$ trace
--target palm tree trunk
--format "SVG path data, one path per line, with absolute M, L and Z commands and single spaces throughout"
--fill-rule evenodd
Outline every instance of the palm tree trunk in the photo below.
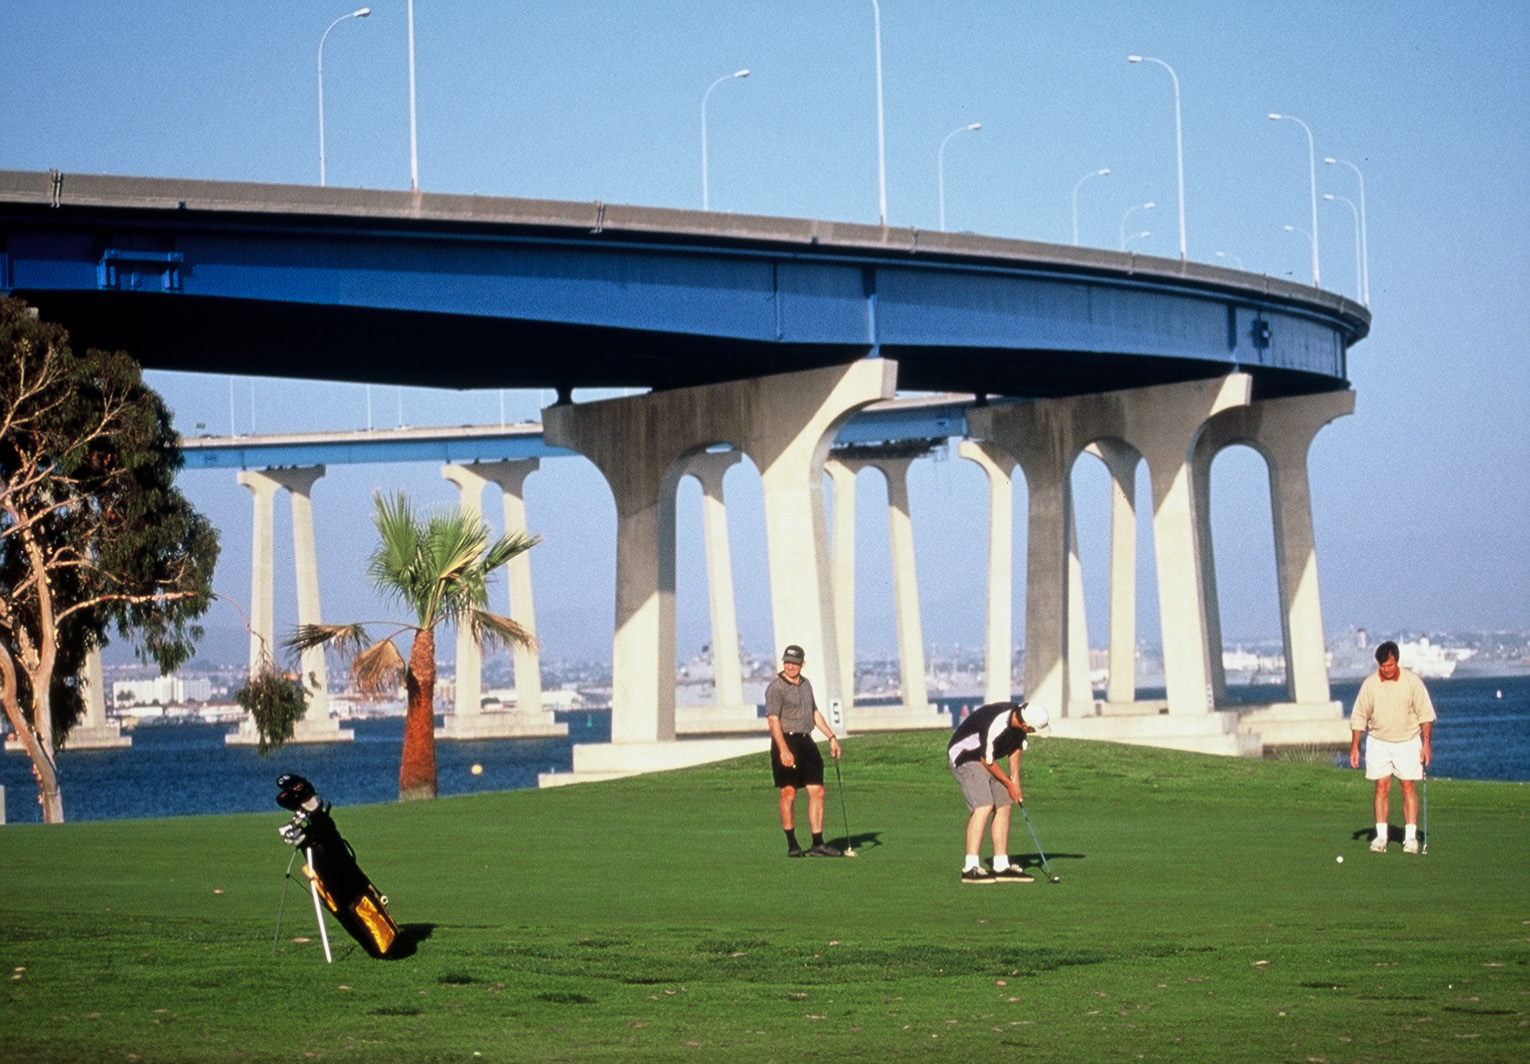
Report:
M 417 632 L 412 643 L 405 681 L 406 685 L 407 705 L 404 741 L 400 771 L 400 801 L 437 797 L 437 776 L 434 733 L 434 694 L 435 670 L 433 630 L 426 628 Z

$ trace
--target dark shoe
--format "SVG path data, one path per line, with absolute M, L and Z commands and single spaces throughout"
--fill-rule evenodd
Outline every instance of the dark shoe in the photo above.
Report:
M 964 871 L 960 877 L 963 884 L 991 884 L 997 881 L 995 874 L 982 867 L 975 867 Z
M 801 858 L 806 856 L 806 852 L 799 846 L 790 846 L 787 852 L 787 856 L 790 858 Z
M 826 843 L 819 843 L 812 846 L 809 851 L 810 855 L 824 857 L 838 857 L 843 856 L 842 851 Z
M 1035 877 L 1027 873 L 1017 865 L 1010 865 L 1003 870 L 994 872 L 992 877 L 998 882 L 1029 883 L 1035 882 Z

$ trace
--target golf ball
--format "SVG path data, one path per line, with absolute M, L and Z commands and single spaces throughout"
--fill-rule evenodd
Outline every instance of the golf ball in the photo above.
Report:
M 1336 862 L 1342 864 L 1344 861 L 1344 856 L 1340 855 L 1336 857 Z
M 481 775 L 483 771 L 482 765 L 476 763 L 472 765 L 470 770 L 473 775 Z

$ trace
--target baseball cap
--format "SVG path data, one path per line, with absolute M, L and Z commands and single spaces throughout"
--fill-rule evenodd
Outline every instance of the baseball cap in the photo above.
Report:
M 1050 720 L 1049 712 L 1045 706 L 1036 702 L 1023 703 L 1020 708 L 1021 712 L 1021 718 L 1023 722 L 1038 730 L 1048 727 Z
M 794 644 L 787 646 L 784 650 L 782 659 L 784 663 L 791 663 L 802 664 L 805 659 L 804 650 L 799 646 Z

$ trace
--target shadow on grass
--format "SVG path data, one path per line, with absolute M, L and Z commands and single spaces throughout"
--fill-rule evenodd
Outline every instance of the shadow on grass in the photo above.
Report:
M 1371 824 L 1350 833 L 1352 840 L 1369 842 L 1375 839 L 1376 835 L 1375 825 Z M 1388 841 L 1394 843 L 1402 843 L 1405 839 L 1405 828 L 1397 825 L 1388 825 Z M 1426 842 L 1428 837 L 1420 826 L 1418 836 L 1421 842 Z
M 429 939 L 433 933 L 437 925 L 429 923 L 413 923 L 401 925 L 393 948 L 388 955 L 388 959 L 402 959 L 413 956 L 418 950 L 419 944 Z
M 868 833 L 852 834 L 847 839 L 844 835 L 830 841 L 830 844 L 842 850 L 852 849 L 858 852 L 864 850 L 881 846 L 880 832 L 866 832 Z

